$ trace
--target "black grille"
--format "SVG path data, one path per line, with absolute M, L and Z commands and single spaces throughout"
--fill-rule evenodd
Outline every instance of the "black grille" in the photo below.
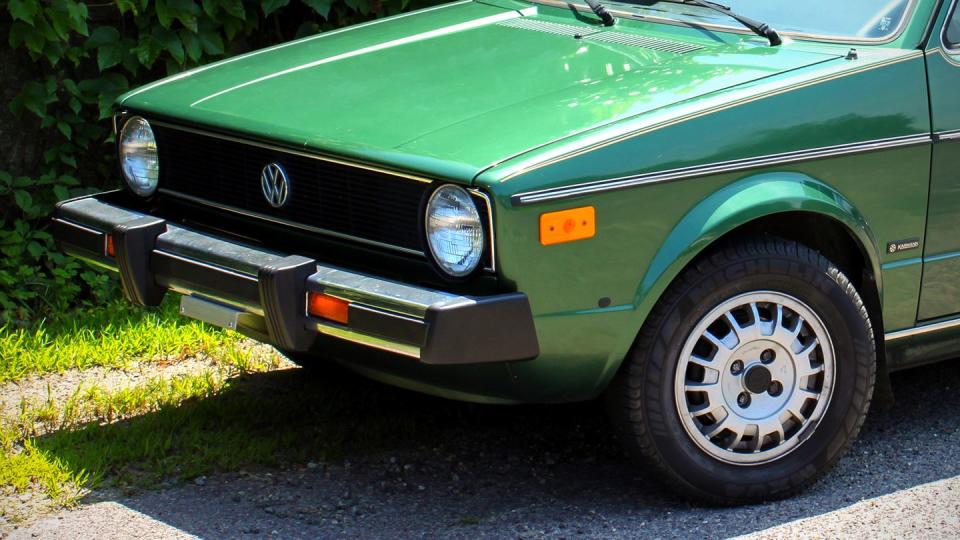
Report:
M 422 197 L 429 187 L 427 183 L 221 138 L 154 124 L 153 128 L 160 154 L 161 188 L 221 205 L 356 238 L 423 252 L 419 215 Z M 278 163 L 285 169 L 291 185 L 288 203 L 278 210 L 269 205 L 262 192 L 260 178 L 263 167 L 272 162 Z

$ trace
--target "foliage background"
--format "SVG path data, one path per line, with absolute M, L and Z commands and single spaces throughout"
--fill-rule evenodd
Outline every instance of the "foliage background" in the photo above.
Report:
M 114 99 L 131 87 L 235 54 L 351 24 L 433 4 L 438 0 L 91 0 L 0 0 L 0 33 L 7 38 L 0 46 L 0 142 L 0 325 L 29 325 L 44 318 L 106 301 L 117 295 L 117 285 L 108 277 L 58 253 L 46 227 L 54 204 L 59 200 L 119 185 L 109 121 Z

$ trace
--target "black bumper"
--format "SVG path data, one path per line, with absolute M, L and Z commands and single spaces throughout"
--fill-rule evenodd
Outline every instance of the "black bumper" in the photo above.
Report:
M 286 351 L 316 351 L 321 336 L 328 336 L 419 359 L 423 364 L 463 364 L 525 360 L 538 356 L 539 349 L 529 303 L 524 293 L 512 293 L 487 296 L 464 296 L 418 287 L 317 263 L 314 259 L 300 255 L 271 252 L 197 232 L 165 220 L 115 205 L 93 196 L 59 203 L 52 223 L 54 236 L 64 252 L 119 272 L 124 294 L 134 303 L 147 306 L 158 305 L 168 289 L 190 297 L 194 303 L 229 316 L 227 326 Z M 321 292 L 350 302 L 347 325 L 308 315 L 307 293 Z M 108 238 L 114 255 L 108 254 Z

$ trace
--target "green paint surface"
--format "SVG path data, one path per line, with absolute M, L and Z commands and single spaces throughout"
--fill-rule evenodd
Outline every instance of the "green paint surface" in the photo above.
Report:
M 247 136 L 448 181 L 472 184 L 492 195 L 499 271 L 502 287 L 529 295 L 542 352 L 536 360 L 496 366 L 432 367 L 409 362 L 354 367 L 391 383 L 457 398 L 484 401 L 568 401 L 594 397 L 605 388 L 661 294 L 684 267 L 725 234 L 756 218 L 803 211 L 842 225 L 859 246 L 877 285 L 886 332 L 915 326 L 918 312 L 960 311 L 960 296 L 938 297 L 920 306 L 922 280 L 923 298 L 956 273 L 927 274 L 919 257 L 960 251 L 955 219 L 960 183 L 952 149 L 927 143 L 683 179 L 529 205 L 515 205 L 512 198 L 520 193 L 709 164 L 908 136 L 929 136 L 931 130 L 960 129 L 960 106 L 955 97 L 960 67 L 917 49 L 934 14 L 936 1 L 919 0 L 905 29 L 888 44 L 845 44 L 794 38 L 775 48 L 756 36 L 622 18 L 612 30 L 597 26 L 590 15 L 530 2 L 491 0 L 487 2 L 460 2 L 309 38 L 211 65 L 134 91 L 120 99 L 122 108 L 152 116 Z M 597 235 L 589 240 L 543 247 L 537 239 L 540 214 L 585 205 L 597 208 Z M 692 49 L 682 53 L 622 43 L 641 36 Z M 922 249 L 887 254 L 886 242 L 919 237 Z M 933 121 L 926 80 L 927 63 L 931 70 Z M 602 39 L 612 31 L 621 42 Z M 928 197 L 934 200 L 928 225 Z M 613 307 L 597 307 L 602 297 Z

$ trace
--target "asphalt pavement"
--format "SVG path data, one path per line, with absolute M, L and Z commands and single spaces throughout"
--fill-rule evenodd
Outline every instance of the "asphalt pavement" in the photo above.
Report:
M 457 404 L 384 388 L 383 392 L 396 392 L 402 408 L 405 399 L 418 403 L 409 412 L 430 426 L 416 442 L 390 452 L 327 463 L 310 462 L 281 469 L 262 469 L 221 474 L 130 496 L 97 494 L 81 507 L 46 518 L 13 532 L 12 538 L 146 538 L 199 536 L 205 538 L 323 538 L 346 537 L 383 538 L 724 538 L 748 535 L 763 538 L 858 537 L 889 538 L 960 538 L 960 360 L 918 368 L 893 375 L 897 403 L 889 410 L 872 410 L 858 441 L 830 475 L 807 491 L 788 500 L 735 508 L 702 507 L 674 496 L 641 467 L 632 464 L 609 434 L 601 408 L 595 403 L 555 406 L 493 407 Z M 296 369 L 263 377 L 298 377 Z M 445 410 L 437 421 L 433 407 Z

